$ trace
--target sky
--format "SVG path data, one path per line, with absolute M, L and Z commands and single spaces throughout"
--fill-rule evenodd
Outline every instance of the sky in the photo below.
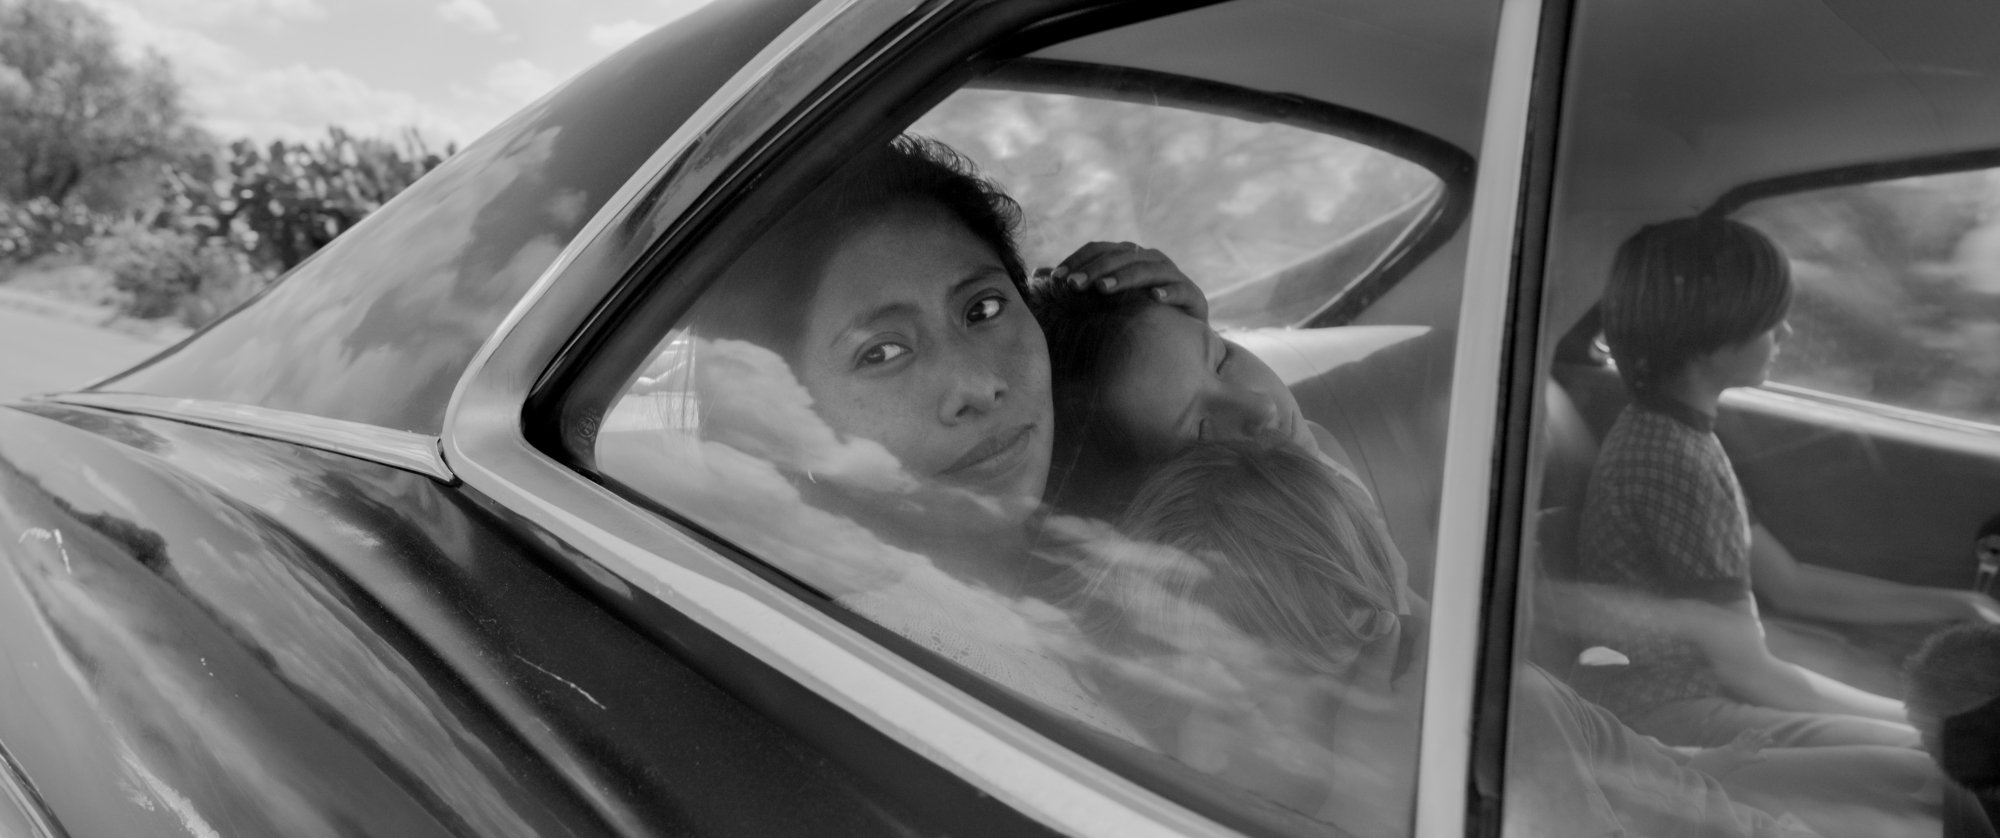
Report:
M 632 40 L 703 5 L 707 0 L 209 0 L 81 0 L 107 17 L 129 51 L 152 49 L 172 62 L 198 120 L 221 139 L 311 139 L 336 125 L 362 136 L 394 137 L 413 126 L 432 147 L 469 142 L 513 112 Z

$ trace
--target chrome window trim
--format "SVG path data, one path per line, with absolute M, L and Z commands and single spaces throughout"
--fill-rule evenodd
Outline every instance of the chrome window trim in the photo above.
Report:
M 1435 615 L 1464 615 L 1462 620 L 1432 620 L 1426 672 L 1416 804 L 1416 835 L 1432 836 L 1465 835 L 1477 668 L 1481 645 L 1479 615 L 1489 567 L 1488 542 L 1495 493 L 1492 487 L 1501 413 L 1501 381 L 1507 354 L 1501 351 L 1508 329 L 1515 251 L 1542 7 L 1542 0 L 1505 0 L 1501 8 L 1474 191 L 1450 399 L 1431 612 Z
M 77 392 L 41 396 L 34 400 L 159 418 L 336 453 L 423 475 L 446 484 L 456 483 L 457 477 L 446 464 L 436 436 L 258 406 L 198 399 L 115 392 Z
M 67 838 L 68 833 L 57 820 L 44 799 L 4 743 L 0 743 L 0 805 L 6 805 L 18 812 L 32 830 L 27 838 Z
M 521 423 L 522 406 L 536 378 L 638 255 L 626 223 L 650 217 L 679 220 L 718 181 L 739 148 L 702 148 L 701 141 L 732 131 L 742 138 L 761 138 L 855 57 L 874 39 L 858 39 L 837 54 L 813 55 L 801 48 L 816 34 L 836 26 L 861 25 L 874 35 L 907 18 L 941 13 L 951 2 L 828 0 L 814 7 L 738 72 L 659 149 L 599 211 L 530 289 L 473 360 L 448 405 L 442 443 L 446 462 L 471 486 L 571 544 L 626 582 L 658 598 L 738 647 L 1001 801 L 1061 832 L 1094 835 L 1227 835 L 1233 833 L 1044 737 L 708 548 L 670 523 L 575 473 L 527 443 Z

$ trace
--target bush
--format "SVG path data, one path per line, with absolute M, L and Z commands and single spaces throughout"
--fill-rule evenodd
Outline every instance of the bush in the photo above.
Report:
M 17 203 L 0 200 L 0 260 L 16 263 L 24 263 L 49 255 L 75 252 L 88 240 L 102 232 L 109 226 L 109 219 L 78 204 L 60 204 L 46 198 L 36 198 Z
M 199 327 L 253 294 L 271 279 L 270 274 L 256 269 L 247 256 L 224 241 L 177 230 L 146 226 L 134 221 L 120 221 L 87 243 L 88 259 L 112 275 L 119 311 L 132 317 L 149 319 L 173 316 L 189 327 Z
M 442 153 L 435 152 L 412 130 L 398 142 L 355 137 L 336 127 L 317 143 L 274 141 L 263 147 L 241 139 L 216 155 L 184 161 L 168 170 L 165 205 L 158 224 L 229 239 L 261 267 L 281 272 L 298 264 L 442 162 L 456 148 L 448 145 Z

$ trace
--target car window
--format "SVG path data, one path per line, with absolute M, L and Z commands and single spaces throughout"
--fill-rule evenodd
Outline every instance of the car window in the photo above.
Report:
M 1384 256 L 1416 239 L 1420 227 L 1435 223 L 1448 185 L 1438 174 L 1394 152 L 1332 134 L 1186 109 L 1071 95 L 974 88 L 956 93 L 912 126 L 911 131 L 943 140 L 971 157 L 1027 209 L 1022 248 L 1035 265 L 1054 265 L 1080 241 L 1173 242 L 1175 260 L 1208 294 L 1218 324 L 1247 327 L 1299 324 L 1384 265 Z M 1303 262 L 1327 264 L 1302 281 L 1287 281 L 1284 269 Z
M 672 322 L 627 320 L 656 338 L 586 433 L 595 476 L 633 499 L 718 540 L 849 626 L 1078 752 L 1225 823 L 1264 834 L 1411 833 L 1431 582 L 1454 334 L 1422 324 L 1299 328 L 1347 291 L 1390 272 L 1440 287 L 1423 323 L 1453 321 L 1464 249 L 1439 246 L 1458 237 L 1470 166 L 1462 151 L 1446 172 L 1296 116 L 1339 108 L 1265 87 L 1109 67 L 1122 86 L 1023 92 L 1006 64 L 938 103 L 895 138 L 854 148 L 837 171 L 808 187 L 713 276 L 661 275 L 653 289 L 705 288 Z M 1327 18 L 1286 4 L 1226 4 L 1098 35 L 1078 50 L 1148 54 L 1147 43 L 1233 21 L 1249 33 L 1225 49 L 1253 55 L 1282 47 L 1298 62 L 1326 58 L 1326 39 L 1368 40 L 1383 9 Z M 1478 98 L 1461 107 L 1405 106 L 1389 115 L 1451 114 L 1432 129 L 1476 138 Z M 1412 84 L 1442 97 L 1486 89 L 1475 49 L 1446 84 Z M 1191 84 L 1211 103 L 1145 104 Z M 1264 44 L 1304 23 L 1325 28 L 1319 37 Z M 1133 79 L 1162 83 L 1160 97 L 1132 94 Z M 1320 84 L 1362 77 L 1326 72 Z
M 1842 396 L 1954 418 L 2000 425 L 2000 297 L 2000 169 L 1985 169 L 1854 184 L 1775 196 L 1750 203 L 1734 215 L 1769 235 L 1789 257 L 1797 290 L 1789 322 L 1793 333 L 1771 374 L 1772 381 Z
M 1999 335 L 1988 251 L 1999 183 L 1990 170 L 1907 176 L 1975 162 L 2000 136 L 1987 104 L 2000 90 L 2000 66 L 1966 34 L 2000 25 L 1996 9 L 1929 3 L 1894 16 L 1814 3 L 1759 5 L 1699 2 L 1585 6 L 1572 33 L 1556 150 L 1532 449 L 1539 452 L 1525 505 L 1505 775 L 1509 834 L 1579 834 L 1578 820 L 1632 833 L 1726 835 L 1933 835 L 1991 831 L 1961 758 L 1994 742 L 1971 727 L 1990 721 L 2000 643 L 1978 545 L 1999 529 L 2000 437 L 1991 427 Z

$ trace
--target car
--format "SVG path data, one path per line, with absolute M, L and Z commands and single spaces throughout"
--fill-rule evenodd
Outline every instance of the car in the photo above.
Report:
M 2000 526 L 2000 49 L 2000 5 L 1937 0 L 1229 0 L 734 0 L 708 4 L 579 74 L 463 150 L 251 301 L 143 364 L 83 388 L 0 406 L 0 832 L 22 835 L 1530 835 L 1546 801 L 1520 724 L 1522 661 L 1564 676 L 1583 658 L 1558 625 L 1571 602 L 1549 588 L 1578 562 L 1572 529 L 1598 444 L 1628 399 L 1603 348 L 1598 305 L 1617 244 L 1651 222 L 1703 213 L 1741 219 L 1775 238 L 1793 261 L 1796 334 L 1768 383 L 1727 394 L 1716 427 L 1758 520 L 1808 563 L 1870 578 L 1958 591 L 1985 585 L 1974 545 Z M 942 139 L 1021 203 L 1027 266 L 1053 266 L 1093 239 L 1157 246 L 1205 291 L 1213 324 L 1264 361 L 1352 461 L 1429 607 L 1404 775 L 1361 758 L 1336 763 L 1315 793 L 1368 795 L 1316 810 L 1220 767 L 1075 718 L 1101 695 L 1037 695 L 980 663 L 981 643 L 1033 645 L 1067 624 L 1058 599 L 939 573 L 948 556 L 891 536 L 814 488 L 885 462 L 870 435 L 821 428 L 760 449 L 753 433 L 820 409 L 781 361 L 703 331 L 733 287 L 761 288 L 731 267 L 845 163 L 907 131 Z M 1788 653 L 1865 687 L 1900 696 L 1899 662 L 1935 625 L 1856 629 L 1804 615 L 1787 624 Z M 1251 707 L 1298 685 L 1240 680 L 1212 648 L 1209 669 L 1162 670 L 1196 702 L 1224 691 Z M 881 491 L 955 539 L 952 492 L 912 490 L 891 456 Z M 699 377 L 791 398 L 731 413 L 686 382 Z M 976 639 L 955 656 L 939 632 Z

